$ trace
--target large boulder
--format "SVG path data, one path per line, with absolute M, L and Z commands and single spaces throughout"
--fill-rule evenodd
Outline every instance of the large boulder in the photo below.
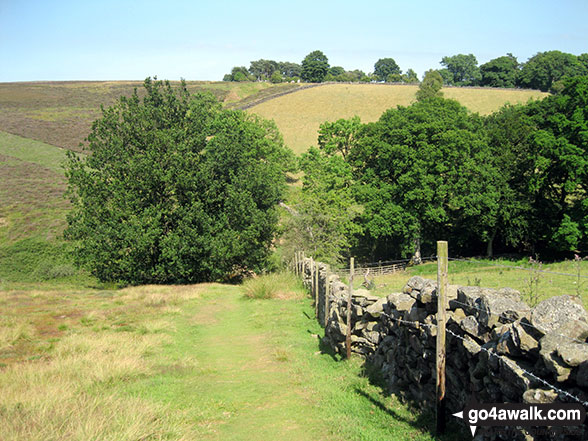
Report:
M 539 303 L 531 312 L 531 324 L 539 331 L 543 334 L 547 334 L 551 332 L 558 332 L 558 328 L 563 324 L 572 321 L 576 321 L 583 322 L 584 324 L 588 323 L 588 314 L 582 305 L 581 301 L 575 297 L 567 295 L 553 297 Z
M 481 293 L 478 308 L 478 320 L 481 325 L 491 329 L 499 323 L 511 323 L 522 318 L 530 316 L 530 307 L 520 300 L 520 292 L 508 288 L 498 290 L 483 289 Z

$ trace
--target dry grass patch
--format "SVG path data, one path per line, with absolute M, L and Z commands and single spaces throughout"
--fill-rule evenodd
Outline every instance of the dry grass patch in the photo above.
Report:
M 287 144 L 295 153 L 305 152 L 311 146 L 317 146 L 317 135 L 320 124 L 326 121 L 335 121 L 341 118 L 348 118 L 358 115 L 364 123 L 378 120 L 384 111 L 399 105 L 406 106 L 415 101 L 415 96 L 418 86 L 413 85 L 351 84 L 327 84 L 322 86 L 303 90 L 274 99 L 253 107 L 249 111 L 275 121 Z M 443 89 L 445 97 L 455 99 L 472 111 L 482 114 L 488 114 L 498 109 L 506 103 L 525 103 L 530 99 L 541 98 L 548 95 L 539 91 L 480 88 L 476 89 L 454 88 Z
M 3 314 L 0 318 L 0 424 L 2 441 L 59 440 L 179 440 L 196 438 L 191 423 L 181 411 L 169 412 L 169 407 L 117 393 L 125 384 L 160 373 L 162 368 L 156 355 L 171 338 L 168 334 L 176 325 L 164 308 L 171 304 L 180 309 L 186 301 L 198 298 L 206 287 L 180 286 L 172 287 L 148 286 L 129 288 L 121 291 L 59 292 L 0 292 L 0 301 L 3 305 Z M 181 363 L 166 368 L 185 373 L 197 368 L 197 361 L 187 356 Z

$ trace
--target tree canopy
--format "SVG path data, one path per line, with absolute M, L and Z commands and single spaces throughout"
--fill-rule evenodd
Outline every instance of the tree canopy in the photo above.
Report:
M 518 86 L 526 88 L 538 89 L 542 91 L 549 91 L 555 83 L 566 78 L 588 74 L 588 70 L 579 60 L 575 55 L 570 54 L 555 50 L 555 51 L 540 52 L 528 60 L 522 67 L 518 79 Z
M 381 58 L 375 63 L 374 68 L 374 74 L 379 81 L 387 81 L 390 75 L 398 75 L 400 78 L 401 70 L 397 64 L 393 58 Z
M 212 95 L 199 94 L 191 96 L 183 83 L 176 91 L 167 83 L 147 79 L 144 84 L 146 95 L 141 99 L 137 91 L 129 98 L 122 97 L 114 106 L 104 110 L 101 118 L 94 122 L 88 139 L 90 154 L 86 156 L 69 155 L 66 172 L 73 209 L 68 218 L 66 237 L 75 242 L 77 262 L 87 268 L 101 280 L 133 283 L 184 283 L 228 279 L 233 272 L 263 269 L 277 230 L 278 216 L 276 206 L 285 191 L 285 173 L 292 161 L 274 124 L 243 112 L 224 110 Z
M 315 50 L 307 55 L 302 62 L 301 67 L 301 77 L 303 81 L 319 83 L 323 81 L 329 70 L 329 64 L 328 59 L 324 53 L 319 50 Z
M 452 56 L 447 56 L 442 58 L 441 63 L 448 71 L 451 75 L 450 81 L 448 81 L 448 84 L 453 84 L 463 86 L 477 85 L 481 78 L 476 57 L 472 54 L 465 55 L 464 53 Z
M 442 95 L 441 89 L 443 85 L 443 79 L 439 71 L 430 70 L 425 73 L 423 80 L 419 86 L 419 89 L 416 94 L 417 101 L 422 101 L 429 98 L 437 97 L 441 97 Z
M 483 86 L 496 87 L 511 88 L 515 87 L 517 79 L 519 65 L 517 59 L 511 54 L 506 54 L 508 55 L 496 58 L 480 66 L 480 72 L 481 76 L 480 85 Z

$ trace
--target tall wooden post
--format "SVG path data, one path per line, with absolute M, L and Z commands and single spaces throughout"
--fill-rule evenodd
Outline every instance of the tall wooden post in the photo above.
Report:
M 445 432 L 445 407 L 446 407 L 445 394 L 446 337 L 446 319 L 448 280 L 448 245 L 447 241 L 437 241 L 437 258 L 438 262 L 437 281 L 437 314 L 436 359 L 436 432 L 440 434 Z
M 310 258 L 310 290 L 311 296 L 316 302 L 316 300 L 314 297 L 314 279 L 315 263 L 313 259 L 314 258 Z
M 346 341 L 347 359 L 351 359 L 351 317 L 352 299 L 353 287 L 354 265 L 354 259 L 352 256 L 350 259 L 350 271 L 348 292 L 347 313 L 346 321 L 347 325 Z
M 326 328 L 326 324 L 327 326 L 330 310 L 329 312 L 330 307 L 329 300 L 329 287 L 330 271 L 330 267 L 326 266 L 325 276 L 324 291 L 324 324 Z
M 299 276 L 299 251 L 296 251 L 294 257 L 294 272 L 296 276 Z
M 314 285 L 315 290 L 314 294 L 316 306 L 316 316 L 320 324 L 319 309 L 320 298 L 319 293 L 319 282 L 320 268 L 318 264 L 319 263 L 315 263 Z

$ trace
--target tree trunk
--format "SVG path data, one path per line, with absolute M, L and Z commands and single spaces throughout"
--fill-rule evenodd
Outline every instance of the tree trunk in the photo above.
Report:
M 496 236 L 496 231 L 495 229 L 492 233 L 492 234 L 488 241 L 487 246 L 486 256 L 490 259 L 493 258 L 493 242 Z

